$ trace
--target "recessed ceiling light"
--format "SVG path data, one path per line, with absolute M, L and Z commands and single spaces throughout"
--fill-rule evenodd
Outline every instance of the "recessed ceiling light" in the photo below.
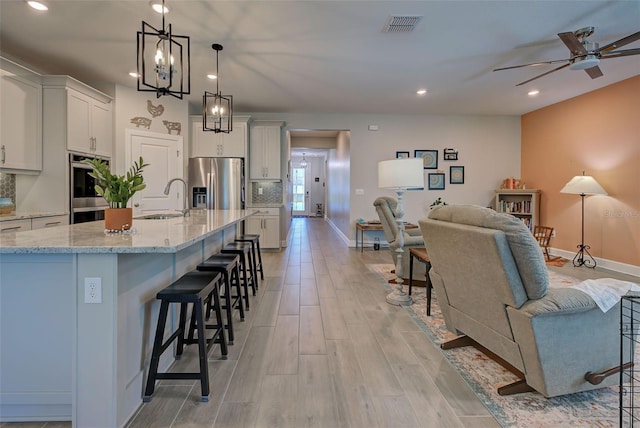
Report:
M 425 95 L 427 92 L 427 90 L 425 89 L 420 89 L 415 92 L 419 95 Z
M 149 3 L 154 11 L 161 14 L 165 14 L 169 12 L 170 10 L 167 6 L 163 4 L 162 0 L 151 0 Z
M 134 78 L 137 78 L 141 76 L 136 72 L 130 72 L 129 75 L 130 76 Z
M 528 95 L 533 97 L 534 96 L 535 96 L 539 94 L 539 90 L 532 90 L 528 92 Z
M 218 77 L 214 74 L 208 74 L 207 77 L 208 78 L 212 80 L 218 79 L 216 78 Z
M 48 9 L 48 7 L 43 3 L 34 0 L 31 0 L 27 1 L 28 5 L 34 9 L 40 11 L 47 11 Z

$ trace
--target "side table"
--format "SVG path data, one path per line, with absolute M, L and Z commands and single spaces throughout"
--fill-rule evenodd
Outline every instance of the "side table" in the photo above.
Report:
M 414 258 L 426 265 L 426 271 L 425 275 L 426 279 L 426 293 L 427 301 L 426 312 L 427 316 L 430 316 L 431 310 L 431 300 L 432 286 L 429 275 L 429 271 L 431 267 L 429 257 L 427 252 L 425 248 L 410 248 L 409 252 L 410 256 L 410 260 L 409 267 L 410 270 L 409 275 L 409 287 L 408 294 L 411 295 L 413 283 L 413 264 Z
M 360 223 L 356 222 L 356 249 L 360 248 L 362 253 L 364 246 L 364 231 L 383 231 L 382 223 Z M 405 230 L 410 229 L 415 229 L 419 227 L 418 225 L 409 223 L 404 223 Z

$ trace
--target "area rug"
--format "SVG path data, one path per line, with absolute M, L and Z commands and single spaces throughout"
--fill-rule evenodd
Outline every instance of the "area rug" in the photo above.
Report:
M 473 347 L 466 347 L 443 351 L 443 354 L 463 378 L 496 419 L 502 427 L 617 427 L 619 419 L 619 396 L 617 387 L 610 387 L 547 399 L 537 392 L 518 394 L 504 397 L 497 394 L 497 387 L 516 381 L 514 375 Z M 413 288 L 412 293 L 414 304 L 403 307 L 433 342 L 438 344 L 456 337 L 446 329 L 438 303 L 434 295 L 431 304 L 431 316 L 426 317 L 426 297 L 424 288 Z M 366 265 L 381 278 L 380 284 L 391 291 L 394 286 L 386 282 L 394 277 L 390 272 L 394 266 L 390 264 Z M 577 283 L 575 279 L 550 270 L 551 280 L 565 286 Z
M 551 266 L 560 267 L 564 266 L 569 260 L 558 256 L 558 257 L 553 258 L 550 260 L 546 260 L 545 262 L 547 266 Z

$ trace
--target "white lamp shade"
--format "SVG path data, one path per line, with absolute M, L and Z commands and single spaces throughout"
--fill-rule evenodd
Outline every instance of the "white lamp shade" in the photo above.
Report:
M 422 158 L 405 158 L 403 159 L 397 159 L 382 161 L 378 162 L 378 176 L 379 188 L 402 189 L 417 187 L 424 187 L 424 162 Z
M 607 192 L 603 188 L 592 176 L 581 175 L 573 177 L 560 191 L 562 193 L 585 195 L 607 195 Z

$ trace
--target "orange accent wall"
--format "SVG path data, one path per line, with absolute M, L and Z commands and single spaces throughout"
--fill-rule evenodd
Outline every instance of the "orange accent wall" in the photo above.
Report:
M 592 175 L 608 193 L 608 196 L 586 196 L 585 201 L 585 244 L 590 245 L 593 256 L 640 267 L 640 75 L 606 87 L 524 115 L 521 119 L 522 138 L 521 173 L 528 189 L 541 189 L 541 224 L 554 227 L 557 235 L 551 242 L 552 247 L 574 252 L 581 239 L 581 204 L 579 195 L 561 194 L 560 189 L 574 176 L 586 171 L 586 175 Z

